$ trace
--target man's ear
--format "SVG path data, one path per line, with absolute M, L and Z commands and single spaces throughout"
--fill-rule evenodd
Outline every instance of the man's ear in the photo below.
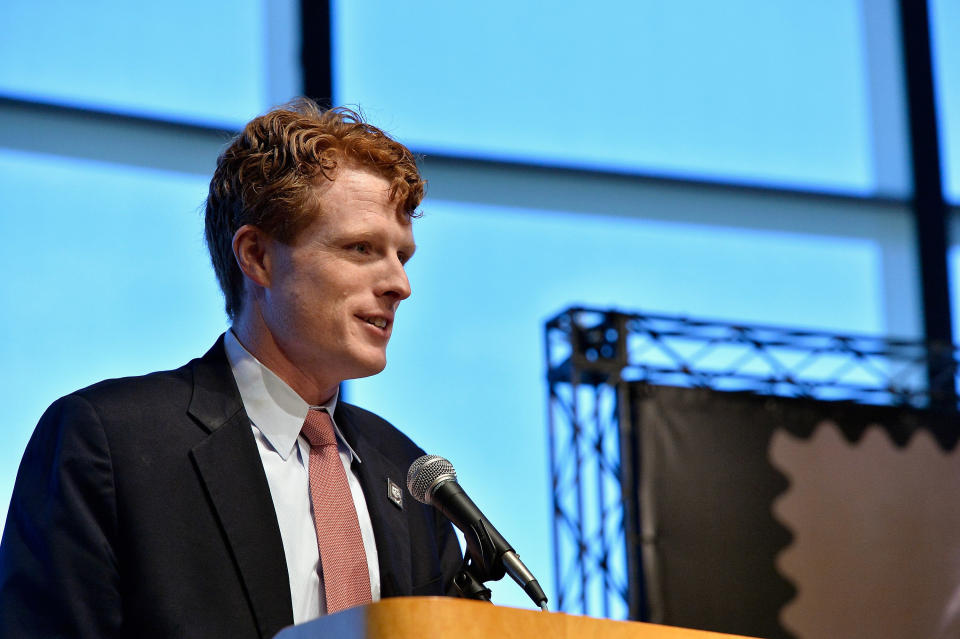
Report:
M 233 236 L 232 247 L 235 258 L 242 272 L 254 283 L 262 287 L 269 287 L 271 279 L 271 263 L 268 246 L 271 240 L 264 231 L 253 225 L 248 224 L 239 228 Z

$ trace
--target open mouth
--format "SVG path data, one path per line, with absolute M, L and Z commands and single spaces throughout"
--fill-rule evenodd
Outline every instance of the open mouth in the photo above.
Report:
M 388 323 L 386 319 L 381 317 L 369 317 L 367 318 L 362 318 L 366 322 L 375 326 L 381 329 L 385 329 Z

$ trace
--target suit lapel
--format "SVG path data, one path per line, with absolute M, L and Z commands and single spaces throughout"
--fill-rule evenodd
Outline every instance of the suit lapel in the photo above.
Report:
M 293 623 L 292 605 L 284 551 L 272 498 L 250 425 L 227 361 L 222 338 L 202 359 L 194 361 L 194 392 L 189 411 L 210 434 L 191 451 L 191 455 L 229 546 L 261 636 L 271 637 L 282 628 Z
M 405 485 L 406 469 L 401 469 L 383 453 L 365 434 L 362 422 L 348 406 L 339 401 L 335 414 L 336 423 L 362 461 L 354 466 L 366 500 L 373 527 L 377 548 L 381 582 L 381 598 L 408 595 L 412 592 L 410 531 L 405 511 L 395 505 L 388 497 L 388 479 L 401 486 Z

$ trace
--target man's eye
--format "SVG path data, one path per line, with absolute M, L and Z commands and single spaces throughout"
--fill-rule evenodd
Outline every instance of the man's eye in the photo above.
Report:
M 364 243 L 360 243 L 352 245 L 351 249 L 355 252 L 362 254 L 366 254 L 370 252 L 370 248 L 368 244 Z

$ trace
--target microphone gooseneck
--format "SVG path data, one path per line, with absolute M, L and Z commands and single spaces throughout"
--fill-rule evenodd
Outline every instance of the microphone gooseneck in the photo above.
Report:
M 512 547 L 488 520 L 460 486 L 453 465 L 443 457 L 432 455 L 424 455 L 413 462 L 408 470 L 407 483 L 408 489 L 412 496 L 422 503 L 433 506 L 445 515 L 465 536 L 470 563 L 467 569 L 476 580 L 482 582 L 499 580 L 507 573 L 522 587 L 536 604 L 546 611 L 547 597 L 534 576 L 521 561 Z

